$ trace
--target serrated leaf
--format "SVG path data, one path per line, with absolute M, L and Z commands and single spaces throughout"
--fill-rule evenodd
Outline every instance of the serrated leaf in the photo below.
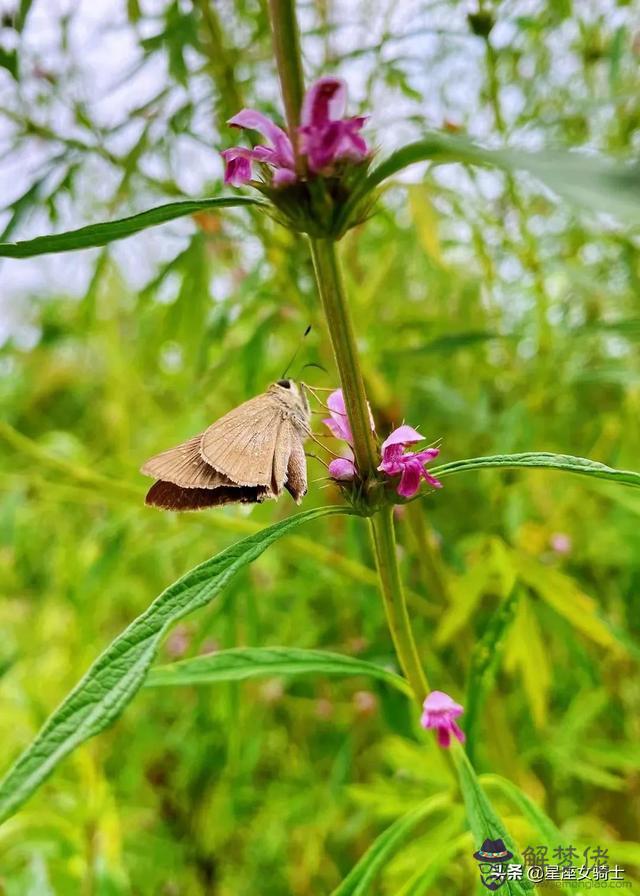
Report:
M 112 221 L 93 224 L 68 232 L 37 237 L 26 241 L 0 243 L 0 257 L 24 258 L 51 253 L 56 253 L 101 246 L 130 236 L 151 227 L 205 210 L 238 206 L 258 206 L 263 203 L 248 197 L 237 196 L 178 201 L 164 204 L 134 215 Z
M 457 770 L 459 781 L 465 804 L 468 822 L 476 843 L 479 848 L 485 839 L 502 839 L 514 856 L 514 863 L 521 862 L 517 847 L 484 792 L 473 768 L 460 744 L 453 742 L 450 752 Z M 516 881 L 505 880 L 503 892 L 512 896 L 522 896 L 533 891 L 533 885 L 528 880 Z
M 375 841 L 343 881 L 330 896 L 365 896 L 371 892 L 370 887 L 376 876 L 410 831 L 429 815 L 448 805 L 450 801 L 449 795 L 444 793 L 434 795 L 418 807 L 407 813 L 387 828 Z
M 287 647 L 273 647 L 267 648 L 247 647 L 227 650 L 181 661 L 173 664 L 152 669 L 146 683 L 146 687 L 156 687 L 182 685 L 204 685 L 227 681 L 236 681 L 265 676 L 282 676 L 314 674 L 350 676 L 361 675 L 372 677 L 387 682 L 409 696 L 412 692 L 405 679 L 382 666 L 357 658 L 328 651 Z
M 439 478 L 457 473 L 487 468 L 517 469 L 522 468 L 541 468 L 556 469 L 601 479 L 608 480 L 635 487 L 640 487 L 640 473 L 633 471 L 619 470 L 586 458 L 545 452 L 528 452 L 524 453 L 497 455 L 473 458 L 455 461 L 432 468 L 431 472 Z
M 217 595 L 238 571 L 255 560 L 273 543 L 303 523 L 326 516 L 349 511 L 341 507 L 323 507 L 296 514 L 238 542 L 193 569 L 159 595 L 143 614 L 136 619 L 110 644 L 47 722 L 0 782 L 0 822 L 14 813 L 40 785 L 62 759 L 80 744 L 102 731 L 116 719 L 142 685 L 163 637 L 174 623 L 206 604 Z

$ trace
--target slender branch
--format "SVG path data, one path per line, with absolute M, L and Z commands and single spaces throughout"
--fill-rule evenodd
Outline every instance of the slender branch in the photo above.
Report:
M 398 658 L 405 676 L 409 682 L 418 703 L 421 704 L 430 689 L 420 659 L 411 627 L 398 567 L 392 507 L 386 506 L 378 513 L 372 517 L 370 522 L 374 543 L 382 596 L 388 623 Z
M 352 319 L 334 239 L 309 237 L 309 241 L 317 284 L 327 323 L 344 396 L 347 413 L 353 436 L 353 448 L 359 474 L 365 486 L 365 500 L 367 495 L 366 484 L 377 477 L 378 449 L 372 429 Z M 422 702 L 429 689 L 420 661 L 411 627 L 397 562 L 395 537 L 391 506 L 385 506 L 371 517 L 371 525 L 381 590 L 390 631 L 400 664 L 418 702 Z M 295 11 L 295 0 L 269 0 L 269 5 L 274 45 L 290 137 L 297 151 L 297 136 L 304 91 L 299 35 Z M 296 155 L 298 171 L 304 173 L 300 158 Z

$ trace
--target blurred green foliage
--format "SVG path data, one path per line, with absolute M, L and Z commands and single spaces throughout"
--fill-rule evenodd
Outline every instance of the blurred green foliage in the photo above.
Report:
M 329 387 L 335 378 L 304 242 L 248 211 L 227 210 L 168 227 L 166 243 L 149 232 L 90 255 L 88 284 L 80 297 L 64 290 L 20 285 L 18 260 L 3 263 L 4 290 L 14 307 L 0 354 L 0 582 L 0 731 L 7 765 L 107 643 L 172 580 L 241 536 L 291 512 L 291 503 L 175 517 L 142 506 L 147 482 L 135 472 L 144 458 L 187 437 L 279 376 L 307 323 L 314 325 L 304 349 L 308 381 Z M 403 696 L 372 680 L 320 677 L 144 690 L 115 727 L 76 752 L 20 813 L 0 828 L 0 885 L 7 896 L 34 894 L 280 895 L 330 893 L 384 827 L 428 797 L 450 791 L 384 869 L 374 893 L 473 892 L 478 877 L 453 776 L 431 737 L 421 735 Z M 631 470 L 640 468 L 639 265 L 636 238 L 607 217 L 581 216 L 532 189 L 530 179 L 458 166 L 433 169 L 387 191 L 375 217 L 343 240 L 342 253 L 374 412 L 381 434 L 405 419 L 442 445 L 442 460 L 532 449 L 572 453 Z M 638 680 L 640 612 L 640 496 L 619 486 L 553 472 L 486 471 L 448 479 L 443 491 L 398 513 L 402 568 L 430 682 L 466 703 L 470 745 L 479 772 L 503 775 L 521 788 L 554 820 L 566 842 L 610 846 L 610 858 L 640 878 L 640 691 Z M 331 69 L 351 75 L 374 137 L 391 148 L 427 126 L 463 129 L 494 144 L 563 146 L 628 158 L 638 151 L 638 4 L 484 3 L 481 22 L 450 2 L 340 6 L 316 1 L 301 4 L 309 76 Z M 91 59 L 74 60 L 68 43 L 75 15 L 55 20 L 61 54 L 48 64 L 28 41 L 39 7 L 21 4 L 17 55 L 2 54 L 4 141 L 21 159 L 39 151 L 39 173 L 6 203 L 4 239 L 33 235 L 48 215 L 58 227 L 135 211 L 186 191 L 178 148 L 185 140 L 209 147 L 211 180 L 220 169 L 215 150 L 234 138 L 221 124 L 244 103 L 277 110 L 277 92 L 264 7 L 239 0 L 219 6 L 203 2 L 121 4 L 116 30 L 139 47 L 141 64 L 159 66 L 154 95 L 105 124 L 88 99 Z M 219 601 L 176 628 L 164 644 L 162 662 L 238 645 L 321 647 L 392 665 L 394 658 L 376 588 L 367 531 L 359 520 L 331 517 L 282 542 L 232 582 Z M 541 843 L 526 812 L 498 788 L 489 790 L 519 844 Z M 338 499 L 313 459 L 308 507 Z M 475 75 L 463 99 L 453 90 L 462 56 L 470 58 Z M 70 277 L 79 255 L 64 257 Z M 419 876 L 426 889 L 405 890 Z

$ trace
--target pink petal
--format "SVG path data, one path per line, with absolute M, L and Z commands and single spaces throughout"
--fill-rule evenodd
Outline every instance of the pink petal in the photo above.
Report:
M 440 452 L 438 448 L 429 448 L 422 451 L 413 453 L 413 457 L 418 460 L 422 463 L 426 463 L 435 458 L 438 457 Z
M 383 451 L 382 461 L 377 469 L 386 473 L 391 476 L 399 474 L 403 471 L 404 467 L 403 445 L 393 445 L 388 447 Z
M 253 130 L 257 131 L 267 138 L 273 146 L 278 156 L 278 164 L 284 167 L 294 168 L 294 159 L 292 145 L 286 132 L 265 115 L 255 110 L 243 109 L 227 122 L 230 126 Z
M 439 713 L 446 712 L 456 717 L 460 715 L 464 712 L 464 708 L 456 702 L 446 693 L 438 690 L 434 690 L 428 694 L 423 703 L 424 712 L 434 712 Z
M 465 734 L 460 728 L 456 722 L 452 720 L 450 724 L 451 724 L 451 730 L 459 742 L 464 743 L 466 738 Z
M 350 480 L 354 478 L 356 474 L 356 471 L 354 461 L 345 457 L 343 458 L 337 458 L 331 461 L 328 467 L 328 472 L 333 479 L 340 480 Z
M 342 389 L 333 391 L 327 400 L 327 405 L 330 411 L 331 417 L 322 421 L 330 428 L 333 435 L 350 443 L 353 443 L 353 437 L 347 414 Z
M 341 118 L 345 111 L 347 99 L 347 92 L 346 83 L 341 79 L 332 76 L 328 76 L 319 79 L 312 84 L 305 96 L 301 112 L 301 122 L 303 127 L 316 127 Z
M 449 729 L 444 727 L 439 727 L 437 730 L 437 738 L 439 746 L 447 749 L 450 745 L 451 738 Z
M 399 485 L 396 492 L 401 496 L 407 498 L 413 497 L 419 489 L 421 473 L 422 467 L 418 464 L 409 462 L 403 465 L 403 469 Z
M 435 488 L 443 488 L 442 483 L 438 479 L 423 468 L 422 469 L 421 474 L 425 481 Z
M 417 442 L 424 441 L 424 437 L 411 427 L 407 425 L 402 425 L 395 429 L 383 443 L 381 449 L 384 455 L 385 449 L 391 446 L 398 445 L 403 446 Z
M 251 163 L 252 155 L 251 151 L 241 147 L 236 147 L 223 151 L 221 154 L 226 162 L 225 168 L 224 183 L 236 186 L 241 186 L 249 182 L 252 177 L 252 168 Z
M 274 170 L 272 182 L 274 186 L 279 187 L 285 186 L 296 182 L 297 178 L 295 171 L 289 168 L 279 167 Z
M 341 137 L 336 158 L 349 158 L 356 162 L 366 157 L 369 153 L 369 148 L 366 142 L 359 132 L 366 122 L 366 117 L 361 116 L 343 120 L 342 124 Z
M 277 165 L 279 157 L 275 149 L 262 145 L 257 145 L 252 151 L 252 157 L 257 161 L 274 165 Z

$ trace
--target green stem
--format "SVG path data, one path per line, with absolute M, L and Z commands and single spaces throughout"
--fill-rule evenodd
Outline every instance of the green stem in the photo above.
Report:
M 377 477 L 378 449 L 372 429 L 351 315 L 334 239 L 309 237 L 310 247 L 317 284 L 327 323 L 344 396 L 347 413 L 353 436 L 353 448 L 360 478 L 365 486 Z M 372 517 L 371 524 L 381 589 L 389 626 L 400 664 L 418 702 L 422 702 L 429 690 L 411 628 L 397 562 L 395 538 L 391 506 L 385 506 Z M 297 134 L 304 91 L 299 35 L 294 0 L 269 0 L 269 6 L 274 47 L 290 136 L 296 153 L 298 171 L 304 173 L 302 161 L 297 154 Z
M 304 96 L 304 80 L 299 32 L 295 9 L 295 0 L 269 0 L 269 9 L 274 50 L 281 86 L 289 135 L 293 146 L 298 172 L 304 174 L 304 165 L 298 151 L 298 129 L 300 122 L 300 114 Z
M 430 689 L 418 653 L 410 622 L 398 567 L 392 507 L 388 505 L 370 519 L 383 600 L 388 624 L 402 670 L 414 693 L 417 702 L 421 705 Z
M 330 239 L 310 238 L 310 244 L 317 284 L 326 318 L 342 386 L 347 413 L 353 435 L 353 447 L 359 473 L 364 481 L 374 478 L 377 465 L 377 447 L 371 428 L 369 412 L 360 365 L 352 320 L 334 240 Z

